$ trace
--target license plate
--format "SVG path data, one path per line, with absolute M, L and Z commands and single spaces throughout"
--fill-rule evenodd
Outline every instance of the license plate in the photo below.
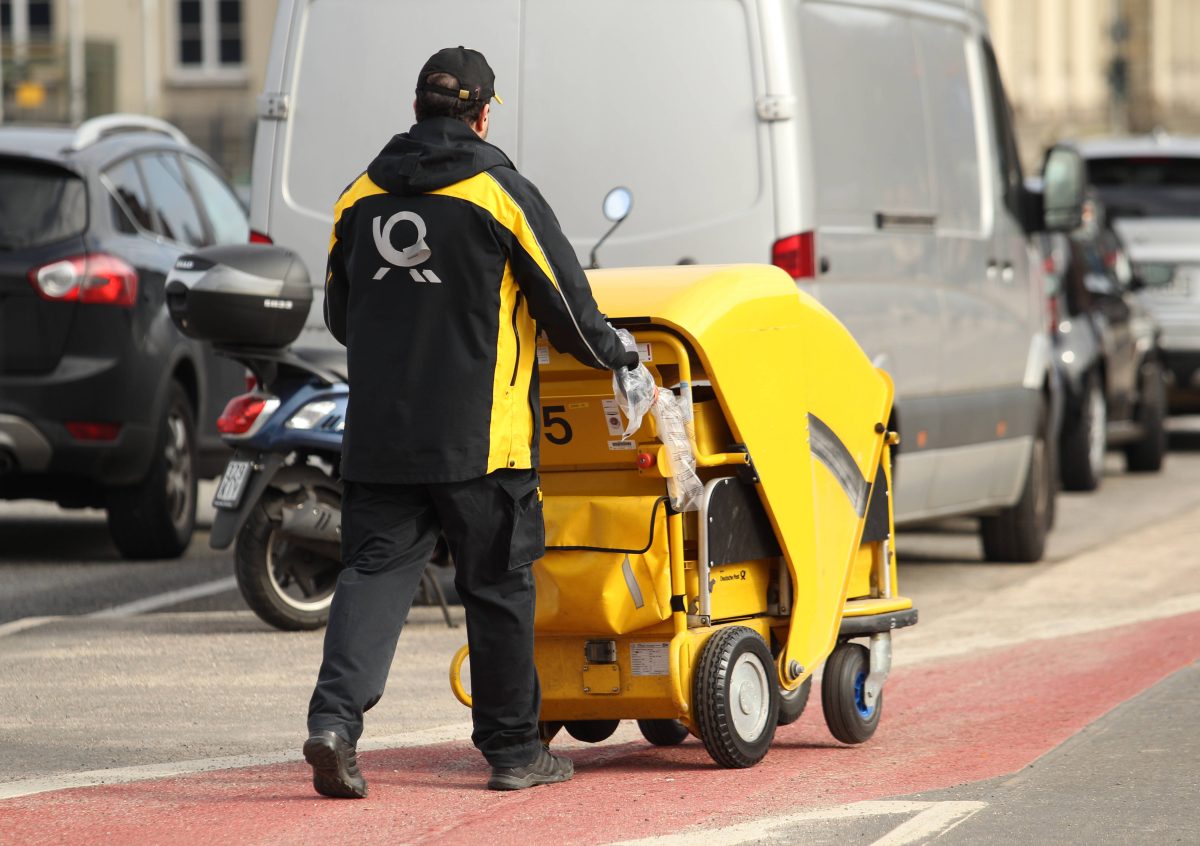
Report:
M 231 460 L 226 467 L 221 481 L 213 498 L 213 507 L 230 510 L 237 508 L 252 474 L 252 462 L 244 460 Z

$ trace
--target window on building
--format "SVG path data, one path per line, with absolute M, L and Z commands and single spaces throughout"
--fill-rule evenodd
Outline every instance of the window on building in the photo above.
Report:
M 0 29 L 5 40 L 11 42 L 14 36 L 14 23 L 21 17 L 14 14 L 14 4 L 19 4 L 26 12 L 24 20 L 28 28 L 28 36 L 30 41 L 50 41 L 53 34 L 53 0 L 0 0 Z
M 202 75 L 218 75 L 231 71 L 241 71 L 244 59 L 243 22 L 243 0 L 177 0 L 175 16 L 176 32 L 176 63 L 181 70 Z

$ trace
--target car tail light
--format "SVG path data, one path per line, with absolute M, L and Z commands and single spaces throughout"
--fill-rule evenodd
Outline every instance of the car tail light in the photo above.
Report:
M 776 241 L 772 248 L 772 264 L 786 271 L 795 279 L 815 279 L 815 242 L 814 233 L 810 231 L 786 237 Z
M 112 305 L 129 308 L 134 306 L 137 298 L 138 276 L 133 267 L 117 257 L 102 253 L 91 253 L 51 262 L 29 271 L 29 280 L 41 297 L 49 301 Z
M 279 399 L 264 394 L 252 392 L 234 397 L 227 404 L 223 412 L 217 421 L 217 430 L 224 435 L 244 435 L 250 433 L 256 426 L 260 417 L 264 420 L 279 406 Z
M 1057 337 L 1059 333 L 1060 313 L 1059 303 L 1057 297 L 1050 297 L 1048 300 L 1049 334 L 1053 338 Z
M 67 422 L 65 425 L 70 435 L 78 441 L 112 441 L 117 439 L 122 425 L 115 423 L 86 422 Z
M 251 229 L 249 235 L 249 243 L 269 244 L 273 244 L 273 239 L 268 235 L 262 232 Z

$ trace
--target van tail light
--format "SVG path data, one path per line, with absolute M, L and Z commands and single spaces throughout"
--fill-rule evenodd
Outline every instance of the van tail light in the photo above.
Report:
M 229 436 L 244 436 L 257 429 L 279 406 L 279 400 L 271 396 L 253 392 L 234 397 L 227 404 L 216 425 L 221 434 Z
M 273 239 L 268 235 L 259 231 L 251 229 L 249 235 L 249 243 L 266 244 L 273 244 Z
M 27 276 L 40 297 L 49 301 L 112 305 L 128 308 L 134 307 L 137 299 L 138 275 L 134 268 L 117 257 L 102 253 L 90 253 L 56 261 L 31 269 Z
M 1049 333 L 1052 339 L 1057 337 L 1059 332 L 1060 314 L 1059 303 L 1057 297 L 1049 297 L 1048 302 Z
M 772 246 L 772 264 L 786 271 L 795 279 L 815 279 L 815 242 L 814 233 L 809 231 L 779 239 Z

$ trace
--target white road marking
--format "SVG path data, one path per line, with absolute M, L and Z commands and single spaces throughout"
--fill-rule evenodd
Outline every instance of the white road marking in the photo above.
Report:
M 98 618 L 105 619 L 122 618 L 173 606 L 184 602 L 217 594 L 236 589 L 236 578 L 231 576 L 224 578 L 154 595 L 113 607 L 83 615 L 34 616 L 16 619 L 0 625 L 0 637 L 28 630 L 50 622 L 69 619 L 73 616 L 81 618 Z
M 179 604 L 184 602 L 225 592 L 236 588 L 236 578 L 232 576 L 151 596 L 117 606 L 92 613 L 84 616 L 91 618 L 123 618 Z
M 907 846 L 907 844 L 922 843 L 937 837 L 955 827 L 986 806 L 986 802 L 960 801 L 926 803 L 930 806 L 873 843 L 872 846 Z
M 700 841 L 732 846 L 786 834 L 788 830 L 805 823 L 909 814 L 915 815 L 875 842 L 871 846 L 902 846 L 931 839 L 957 825 L 986 806 L 984 802 L 967 801 L 933 802 L 907 801 L 866 801 L 841 806 L 805 811 L 767 818 L 724 828 L 692 829 L 687 832 L 622 842 L 613 846 L 689 846 Z
M 37 627 L 46 623 L 66 618 L 59 616 L 31 616 L 10 621 L 0 625 L 0 637 L 16 633 Z
M 298 752 L 262 755 L 231 756 L 98 770 L 22 780 L 0 784 L 0 800 L 10 799 L 58 790 L 101 786 L 175 777 L 217 770 L 226 770 L 302 761 L 302 755 Z M 358 744 L 359 751 L 400 748 L 466 740 L 472 734 L 471 722 L 462 722 L 363 741 Z

